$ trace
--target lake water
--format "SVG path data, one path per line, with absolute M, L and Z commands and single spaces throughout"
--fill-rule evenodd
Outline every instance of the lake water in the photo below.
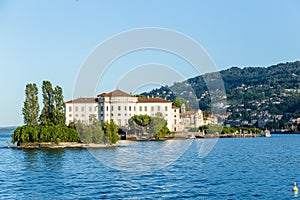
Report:
M 121 148 L 99 149 L 89 151 L 83 149 L 29 150 L 0 148 L 0 199 L 7 199 L 178 199 L 182 198 L 197 199 L 291 199 L 296 198 L 292 191 L 294 181 L 300 182 L 300 135 L 272 135 L 272 138 L 253 138 L 219 139 L 208 155 L 202 158 L 198 156 L 201 140 L 180 141 L 184 143 L 180 148 L 184 154 L 178 154 L 178 149 L 174 149 L 174 156 L 167 159 L 159 159 L 160 155 L 159 149 L 170 151 L 166 142 L 129 142 L 121 143 Z M 11 133 L 3 131 L 0 135 L 0 146 L 6 146 Z M 132 151 L 138 152 L 145 158 L 144 163 L 141 158 L 135 159 L 136 154 Z M 151 157 L 153 153 L 159 157 Z M 149 162 L 153 159 L 158 161 Z

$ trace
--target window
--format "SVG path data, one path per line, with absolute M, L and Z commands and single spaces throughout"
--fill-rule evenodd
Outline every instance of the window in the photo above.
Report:
M 103 106 L 101 106 L 100 109 L 100 111 L 103 111 Z M 96 112 L 96 108 L 95 106 L 95 110 Z
M 69 117 L 72 117 L 72 114 L 69 114 Z
M 113 111 L 113 106 L 111 106 L 111 111 Z
M 76 114 L 75 117 L 78 117 L 78 114 Z
M 127 109 L 127 107 L 125 105 L 124 108 L 125 112 Z
M 121 106 L 118 106 L 118 111 L 121 111 Z
M 139 106 L 139 111 L 142 111 L 142 106 Z
M 136 111 L 136 107 L 134 105 L 134 111 Z
M 90 105 L 89 109 L 90 113 L 92 111 L 92 107 Z
M 131 111 L 131 106 L 129 106 L 129 111 Z
M 151 106 L 151 111 L 154 111 L 154 106 Z
M 77 113 L 78 111 L 78 107 L 76 105 L 75 110 Z
M 84 114 L 80 115 L 83 117 L 84 117 Z
M 106 111 L 108 111 L 109 107 L 107 105 L 106 107 Z
M 113 116 L 113 113 L 110 115 Z
M 82 105 L 81 110 L 83 113 L 84 111 L 84 107 Z
M 147 106 L 144 106 L 144 111 L 147 111 Z
M 178 116 L 174 115 L 174 119 L 175 118 Z
M 168 111 L 168 107 L 166 105 L 165 107 L 165 111 Z
M 160 106 L 158 106 L 157 110 L 160 111 Z
M 97 106 L 95 106 L 94 111 L 97 111 Z M 102 106 L 102 110 L 103 112 L 103 108 Z
M 69 112 L 72 112 L 72 107 L 70 106 L 69 108 Z
M 174 112 L 178 111 L 176 110 L 178 109 L 174 109 Z
M 175 118 L 174 123 L 175 124 L 177 124 L 177 120 Z
M 119 114 L 118 112 L 118 116 L 121 116 L 120 112 Z

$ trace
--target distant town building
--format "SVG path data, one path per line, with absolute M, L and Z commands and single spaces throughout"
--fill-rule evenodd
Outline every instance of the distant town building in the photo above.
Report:
M 201 110 L 196 110 L 198 111 L 192 110 L 187 111 L 185 110 L 185 106 L 183 103 L 181 106 L 181 127 L 182 129 L 189 128 L 196 128 L 201 126 L 204 125 L 203 114 Z
M 66 112 L 66 123 L 67 125 L 76 120 L 79 120 L 83 122 L 90 123 L 90 121 L 94 118 L 98 119 L 98 105 L 97 98 L 79 98 L 65 102 Z

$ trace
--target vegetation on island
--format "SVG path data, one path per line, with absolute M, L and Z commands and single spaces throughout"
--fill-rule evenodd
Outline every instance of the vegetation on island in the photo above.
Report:
M 55 143 L 66 142 L 77 142 L 101 144 L 115 144 L 118 140 L 118 128 L 114 122 L 101 124 L 95 117 L 89 125 L 82 122 L 78 121 L 67 126 L 65 124 L 65 106 L 62 87 L 57 86 L 53 89 L 51 82 L 47 81 L 43 81 L 42 87 L 43 107 L 39 116 L 38 88 L 35 83 L 26 85 L 24 105 L 22 111 L 25 125 L 17 128 L 12 135 L 12 142 L 18 145 L 25 143 L 34 143 L 51 142 Z
M 76 126 L 76 130 L 77 130 L 83 143 L 106 144 L 114 144 L 118 141 L 119 137 L 118 133 L 118 129 L 117 125 L 113 122 L 107 123 L 109 122 L 105 122 L 101 124 L 95 117 L 90 124 L 87 124 L 80 121 L 75 122 Z
M 192 128 L 194 129 L 189 131 L 194 132 L 203 132 L 206 134 L 213 134 L 217 133 L 222 134 L 238 134 L 241 132 L 246 133 L 244 132 L 251 133 L 255 133 L 257 134 L 261 132 L 261 129 L 257 128 L 241 127 L 230 127 L 214 125 L 204 125 L 197 128 Z
M 65 125 L 65 113 L 62 88 L 60 86 L 56 86 L 53 90 L 51 82 L 47 81 L 43 81 L 42 88 L 43 103 L 43 107 L 40 116 L 39 113 L 38 89 L 35 83 L 26 85 L 25 94 L 25 98 L 24 105 L 22 111 L 23 116 L 25 125 L 17 128 L 12 135 L 12 141 L 13 143 L 17 142 L 18 146 L 23 143 L 48 142 L 60 143 L 58 142 L 80 142 L 80 138 L 76 130 Z
M 169 135 L 171 134 L 171 133 L 167 126 L 167 122 L 163 117 L 161 113 L 159 113 L 154 117 L 153 117 L 146 115 L 135 115 L 131 117 L 128 121 L 129 127 L 128 134 L 136 135 L 137 136 L 141 138 L 145 136 L 149 139 L 155 138 L 157 140 L 164 138 Z

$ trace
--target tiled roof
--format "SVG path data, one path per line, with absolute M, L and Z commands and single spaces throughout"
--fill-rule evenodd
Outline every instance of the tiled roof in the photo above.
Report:
M 181 116 L 184 117 L 188 117 L 192 115 L 195 115 L 195 111 L 193 110 L 189 110 L 191 111 L 186 111 L 185 113 L 181 113 Z
M 122 91 L 118 89 L 115 90 L 109 93 L 103 93 L 98 95 L 98 97 L 110 97 L 114 96 L 123 97 L 132 97 L 132 95 Z
M 86 97 L 82 97 L 80 98 L 79 98 L 65 102 L 66 104 L 69 103 L 97 103 L 97 98 L 90 98 Z
M 138 103 L 170 103 L 170 101 L 160 98 L 138 98 Z

